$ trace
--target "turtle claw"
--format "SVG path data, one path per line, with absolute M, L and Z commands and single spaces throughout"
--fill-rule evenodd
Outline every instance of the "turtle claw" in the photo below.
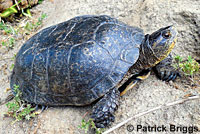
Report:
M 174 81 L 177 77 L 181 77 L 181 74 L 178 72 L 177 71 L 175 76 L 174 74 L 174 77 L 170 80 Z
M 164 81 L 170 82 L 168 81 L 174 81 L 177 77 L 181 77 L 180 73 L 177 71 L 176 70 L 172 65 L 173 58 L 171 54 L 169 54 L 168 57 L 167 57 L 162 61 L 159 63 L 154 67 L 153 68 L 154 71 L 158 78 Z
M 39 107 L 38 109 L 39 106 L 38 103 L 35 107 L 35 111 L 38 111 Z
M 176 76 L 175 73 L 172 72 L 170 76 L 169 74 L 169 76 L 166 80 L 167 82 L 173 79 L 174 78 L 175 80 Z
M 41 109 L 41 113 L 49 108 L 47 107 L 49 106 L 44 106 L 44 104 Z
M 181 77 L 180 73 L 176 71 L 170 71 L 168 72 L 161 72 L 159 76 L 158 74 L 158 76 L 161 80 L 169 82 L 170 81 L 174 81 L 177 77 Z
M 40 105 L 36 104 L 35 107 L 35 111 L 38 111 L 40 108 L 41 106 L 41 112 L 39 113 L 41 113 L 49 108 L 47 107 L 49 106 Z
M 171 76 L 173 76 L 173 72 L 165 72 L 165 74 L 163 78 L 162 79 L 163 81 L 167 81 L 170 77 Z

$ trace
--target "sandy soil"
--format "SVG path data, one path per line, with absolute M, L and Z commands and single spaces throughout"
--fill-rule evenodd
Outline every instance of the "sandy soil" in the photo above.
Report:
M 173 51 L 173 55 L 180 55 L 184 57 L 190 55 L 200 60 L 200 0 L 145 0 L 141 1 L 137 0 L 103 0 L 99 1 L 93 0 L 53 0 L 49 1 L 47 0 L 32 9 L 35 11 L 39 11 L 42 13 L 47 13 L 48 16 L 44 23 L 43 28 L 53 25 L 79 15 L 92 14 L 98 15 L 105 14 L 115 17 L 124 22 L 130 25 L 139 27 L 144 29 L 145 33 L 150 33 L 161 27 L 174 24 L 179 32 L 178 41 Z M 200 87 L 196 86 L 197 87 L 186 86 L 183 78 L 176 81 L 170 84 L 159 80 L 152 74 L 149 78 L 141 83 L 130 91 L 120 99 L 120 106 L 116 114 L 116 120 L 112 125 L 112 126 L 136 114 L 162 104 L 177 100 L 188 94 L 199 95 L 200 91 Z M 45 111 L 36 118 L 30 121 L 18 122 L 11 126 L 12 118 L 3 118 L 3 113 L 5 113 L 7 109 L 5 105 L 2 106 L 0 106 L 0 133 L 3 134 L 45 134 L 43 133 L 52 134 L 56 133 L 63 134 L 81 134 L 85 132 L 78 128 L 85 113 L 91 111 L 92 106 L 84 107 L 51 107 Z M 172 124 L 179 126 L 196 126 L 200 129 L 200 100 L 194 100 L 186 103 L 159 110 L 131 121 L 127 124 L 113 132 L 114 134 L 145 133 L 143 132 L 128 132 L 126 128 L 128 124 L 135 126 L 140 125 L 164 125 L 168 126 Z M 4 92 L 6 88 L 9 88 L 9 80 L 10 70 L 9 68 L 13 62 L 10 58 L 17 52 L 25 40 L 21 40 L 17 42 L 16 41 L 14 49 L 8 51 L 2 47 L 0 49 L 0 98 L 3 99 L 8 95 Z M 174 84 L 179 87 L 175 88 Z M 170 134 L 171 132 L 164 132 Z M 88 118 L 89 114 L 85 117 Z M 182 132 L 176 132 L 177 134 Z

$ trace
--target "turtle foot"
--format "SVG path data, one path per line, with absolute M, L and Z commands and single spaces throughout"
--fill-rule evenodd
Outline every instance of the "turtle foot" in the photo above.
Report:
M 40 108 L 41 106 L 41 113 L 49 108 L 47 107 L 49 106 L 40 105 L 36 104 L 35 107 L 35 111 L 38 111 Z
M 106 94 L 104 96 L 93 108 L 93 111 L 91 117 L 92 118 L 94 119 L 94 122 L 97 128 L 104 128 L 110 125 L 112 121 L 113 123 L 115 119 L 114 114 L 114 112 L 117 110 L 118 106 L 119 98 L 120 94 L 118 90 L 119 89 L 113 88 L 115 89 L 112 89 Z
M 167 82 L 171 80 L 174 81 L 178 76 L 181 77 L 181 74 L 172 66 L 172 62 L 173 58 L 170 53 L 169 56 L 154 67 L 153 68 L 153 69 L 156 74 L 158 78 L 164 81 L 168 81 Z
M 168 81 L 167 82 L 171 80 L 174 81 L 177 77 L 181 77 L 181 74 L 179 72 L 175 71 L 167 71 L 169 72 L 165 71 L 164 72 L 160 72 L 158 75 L 158 78 L 164 81 Z

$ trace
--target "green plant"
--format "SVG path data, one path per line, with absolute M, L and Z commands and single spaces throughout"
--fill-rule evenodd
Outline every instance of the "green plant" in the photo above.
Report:
M 23 15 L 27 17 L 31 17 L 30 18 L 32 17 L 29 7 L 28 10 L 27 8 L 25 13 L 24 10 L 25 9 L 21 9 Z
M 32 31 L 36 29 L 41 25 L 42 25 L 43 21 L 47 16 L 46 14 L 42 14 L 41 17 L 38 18 L 37 22 L 33 23 L 35 22 L 27 22 L 24 27 L 24 29 L 26 29 L 28 31 Z
M 7 46 L 7 42 L 6 41 L 2 41 L 2 46 Z
M 4 34 L 13 34 L 11 35 L 17 34 L 17 30 L 15 29 L 11 26 L 6 24 L 2 21 L 0 23 L 0 30 L 3 30 Z
M 3 46 L 4 46 L 8 48 L 9 50 L 11 47 L 11 50 L 14 46 L 14 44 L 16 40 L 14 37 L 14 36 L 18 34 L 18 32 L 13 26 L 6 24 L 2 21 L 0 23 L 0 30 L 2 30 L 2 32 L 4 35 L 8 35 L 9 36 L 5 39 L 1 40 L 2 47 Z
M 30 22 L 27 22 L 24 27 L 24 29 L 26 29 L 28 31 L 32 31 L 34 28 L 34 23 Z
M 16 38 L 11 37 L 11 38 L 5 41 L 6 40 L 2 41 L 2 46 L 4 46 L 8 48 L 8 49 L 12 49 L 14 47 L 15 39 Z
M 177 55 L 176 57 L 175 55 L 175 59 L 176 63 L 175 67 L 183 72 L 184 72 L 184 74 L 188 76 L 188 75 L 193 77 L 194 74 L 199 73 L 200 69 L 200 67 L 199 63 L 190 56 L 187 57 L 189 58 L 185 61 L 183 61 L 183 58 Z
M 16 8 L 17 5 L 21 3 L 21 0 L 19 1 L 15 4 L 8 8 L 2 13 L 1 12 L 0 17 L 5 18 L 6 18 L 15 13 L 18 13 L 18 10 Z
M 9 40 L 8 48 L 9 46 L 9 48 L 13 48 L 14 46 L 15 40 L 12 36 Z
M 19 1 L 15 4 L 8 8 L 4 11 L 2 12 L 4 13 L 0 13 L 0 17 L 4 18 L 8 18 L 9 16 L 13 14 L 18 13 L 18 11 L 21 11 L 21 14 L 25 16 L 30 17 L 32 16 L 29 7 L 30 9 L 31 5 L 28 5 L 28 8 L 27 8 L 25 13 L 23 8 L 19 9 L 21 8 L 18 6 L 22 1 L 21 0 Z M 38 0 L 38 3 L 41 4 L 43 0 Z
M 100 134 L 103 133 L 104 129 L 102 128 L 97 128 L 95 125 L 95 124 L 92 119 L 90 119 L 87 121 L 86 122 L 83 118 L 81 124 L 82 125 L 77 126 L 86 132 L 84 133 L 87 134 L 90 128 L 95 130 L 95 132 L 96 134 Z
M 47 16 L 48 15 L 44 13 L 40 16 L 42 17 L 39 17 L 37 23 L 36 21 L 36 25 L 37 27 L 41 25 L 43 21 Z
M 14 5 L 8 8 L 2 13 L 1 12 L 0 17 L 5 18 L 6 18 L 15 13 L 18 13 L 18 9 L 17 11 L 16 6 L 17 4 Z M 21 2 L 20 0 L 19 4 Z
M 10 116 L 8 117 L 12 117 L 16 120 L 11 123 L 15 123 L 17 121 L 24 120 L 22 119 L 29 120 L 34 117 L 36 116 L 37 112 L 35 112 L 35 108 L 33 108 L 30 104 L 26 104 L 22 99 L 21 101 L 22 92 L 19 90 L 19 86 L 18 85 L 14 85 L 14 92 L 15 96 L 13 102 L 8 102 L 6 105 L 8 109 L 7 113 L 4 115 Z
M 11 70 L 13 70 L 14 66 L 14 64 L 15 63 L 11 64 L 10 69 Z
M 40 4 L 45 0 L 38 0 L 38 4 Z
M 16 55 L 15 53 L 11 59 L 13 62 L 15 60 L 16 56 Z M 14 66 L 14 63 L 12 63 L 10 67 L 10 70 L 13 70 Z
M 34 19 L 28 21 L 21 27 L 17 26 L 19 27 L 15 28 L 7 24 L 5 24 L 2 20 L 0 23 L 0 31 L 1 29 L 4 34 L 4 35 L 8 35 L 10 36 L 4 39 L 0 40 L 1 45 L 7 47 L 5 48 L 11 49 L 13 48 L 15 43 L 17 39 L 18 38 L 16 38 L 19 33 L 24 34 L 24 33 L 29 34 L 33 31 L 36 30 L 42 25 L 43 21 L 47 16 L 46 14 L 42 14 L 37 20 L 35 23 Z
M 16 55 L 15 53 L 11 59 L 12 60 L 14 61 L 16 57 Z

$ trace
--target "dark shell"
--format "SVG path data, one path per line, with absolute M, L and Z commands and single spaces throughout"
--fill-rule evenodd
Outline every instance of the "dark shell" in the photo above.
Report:
M 59 24 L 47 28 L 41 31 L 28 40 L 21 48 L 16 57 L 15 66 L 11 78 L 11 88 L 13 89 L 14 84 L 19 85 L 23 95 L 23 99 L 31 103 L 46 105 L 87 105 L 104 95 L 109 89 L 117 85 L 117 83 L 121 80 L 128 70 L 136 61 L 139 55 L 139 48 L 144 36 L 143 31 L 140 29 L 135 27 L 131 27 L 115 19 L 108 16 L 80 16 Z

